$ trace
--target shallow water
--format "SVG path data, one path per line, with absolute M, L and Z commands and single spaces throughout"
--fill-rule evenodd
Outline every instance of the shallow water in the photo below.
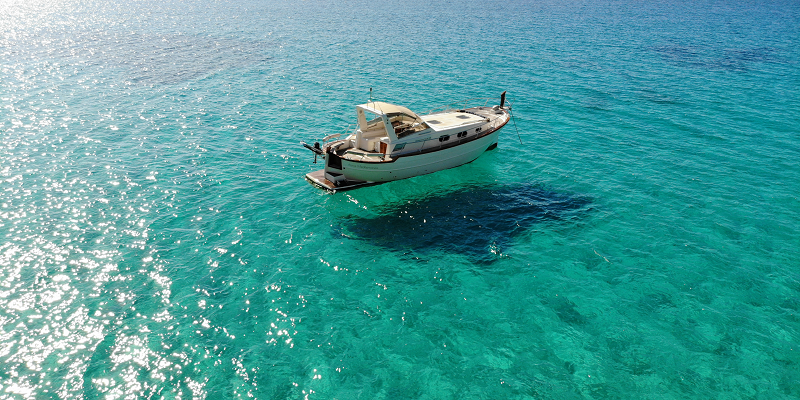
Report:
M 794 2 L 589 2 L 423 3 L 211 2 L 8 2 L 0 5 L 0 360 L 0 397 L 5 398 L 487 398 L 800 398 L 800 200 L 800 108 L 800 6 Z M 495 97 L 507 89 L 516 119 L 502 130 L 499 147 L 464 167 L 335 195 L 323 194 L 301 178 L 320 166 L 298 142 L 318 140 L 352 122 L 353 106 L 368 100 L 371 87 L 376 98 L 423 111 L 469 97 Z

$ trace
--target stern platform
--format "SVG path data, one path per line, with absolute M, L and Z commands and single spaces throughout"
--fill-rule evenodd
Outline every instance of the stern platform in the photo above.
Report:
M 305 179 L 314 186 L 332 193 L 340 192 L 370 186 L 378 185 L 385 182 L 372 182 L 356 180 L 346 180 L 337 186 L 332 182 L 325 178 L 324 170 L 318 170 L 313 172 L 312 172 L 305 175 Z

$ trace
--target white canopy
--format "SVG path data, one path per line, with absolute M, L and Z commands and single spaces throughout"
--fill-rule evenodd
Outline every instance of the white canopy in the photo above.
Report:
M 364 104 L 358 105 L 358 107 L 376 114 L 381 115 L 401 114 L 405 114 L 410 117 L 414 119 L 419 119 L 417 115 L 413 112 L 405 107 L 395 105 L 388 103 L 375 101 Z
M 395 105 L 383 102 L 371 102 L 356 106 L 358 122 L 361 130 L 364 135 L 375 137 L 376 133 L 366 133 L 369 132 L 381 132 L 380 136 L 388 136 L 391 142 L 429 128 L 428 124 L 419 116 L 405 107 Z

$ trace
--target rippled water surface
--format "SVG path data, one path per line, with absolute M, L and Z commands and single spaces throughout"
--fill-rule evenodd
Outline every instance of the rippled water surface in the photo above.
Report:
M 800 398 L 800 6 L 796 1 L 660 2 L 653 1 L 391 2 L 66 1 L 6 1 L 0 8 L 0 398 L 94 398 L 433 399 Z M 375 97 L 423 111 L 469 97 L 495 97 L 507 89 L 516 120 L 501 132 L 499 147 L 462 168 L 327 196 L 306 183 L 301 176 L 322 166 L 299 143 L 336 133 L 353 120 L 353 106 L 368 100 L 370 87 Z

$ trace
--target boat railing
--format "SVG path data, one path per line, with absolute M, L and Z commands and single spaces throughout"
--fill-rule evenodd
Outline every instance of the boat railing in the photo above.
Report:
M 494 98 L 472 98 L 465 100 L 461 101 L 429 110 L 423 114 L 426 115 L 445 112 L 465 109 L 475 107 L 485 107 L 498 99 Z M 511 108 L 511 102 L 508 100 L 506 100 L 507 108 Z
M 341 136 L 345 136 L 350 134 L 354 131 L 355 127 L 358 124 L 349 124 L 343 129 L 341 133 L 333 134 L 327 136 L 323 138 L 323 144 L 339 139 Z
M 473 107 L 485 107 L 493 101 L 497 100 L 493 98 L 472 98 L 432 109 L 423 114 L 426 115 L 456 110 L 465 109 Z

